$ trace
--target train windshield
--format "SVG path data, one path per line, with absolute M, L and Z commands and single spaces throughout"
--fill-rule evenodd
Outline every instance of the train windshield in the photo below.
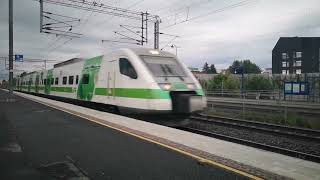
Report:
M 185 72 L 181 66 L 174 58 L 170 57 L 166 57 L 150 56 L 141 56 L 142 59 L 146 64 L 149 69 L 153 74 L 154 76 L 159 77 L 184 77 L 186 76 Z

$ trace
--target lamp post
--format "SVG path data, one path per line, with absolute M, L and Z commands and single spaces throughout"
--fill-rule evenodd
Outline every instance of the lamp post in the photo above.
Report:
M 175 53 L 177 57 L 178 53 L 177 55 L 178 52 L 177 49 L 182 47 L 178 46 L 175 46 L 177 45 L 173 44 L 169 47 L 174 48 L 175 48 L 176 52 L 177 53 Z

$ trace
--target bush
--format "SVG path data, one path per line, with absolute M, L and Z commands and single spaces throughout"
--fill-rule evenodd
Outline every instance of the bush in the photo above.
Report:
M 249 77 L 249 78 L 245 80 L 244 85 L 246 90 L 270 90 L 274 89 L 272 81 L 265 77 L 261 76 L 252 76 L 254 77 Z
M 213 90 L 219 90 L 223 88 L 224 89 L 232 90 L 235 89 L 239 89 L 240 83 L 240 81 L 236 78 L 233 77 L 229 74 L 226 75 L 220 74 L 218 75 L 217 75 L 213 78 L 207 81 L 206 83 L 202 82 L 203 85 L 205 85 L 206 89 L 210 91 Z

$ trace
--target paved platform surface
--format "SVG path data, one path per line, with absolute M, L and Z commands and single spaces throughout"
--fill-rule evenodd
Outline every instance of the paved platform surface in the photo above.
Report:
M 66 156 L 72 158 L 80 168 L 87 172 L 90 179 L 181 179 L 247 179 L 247 178 L 221 168 L 199 163 L 197 160 L 158 145 L 101 125 L 91 122 L 85 119 L 17 96 L 9 97 L 6 91 L 0 90 L 0 111 L 1 119 L 0 158 L 0 166 L 1 168 L 0 179 L 52 179 L 47 174 L 39 173 L 36 169 L 41 165 L 61 161 L 66 161 Z M 9 144 L 16 144 L 12 150 L 8 151 Z
M 320 179 L 320 164 L 307 161 L 300 159 L 266 151 L 217 139 L 166 127 L 155 124 L 121 116 L 107 113 L 70 104 L 17 92 L 16 94 L 53 107 L 72 113 L 104 125 L 115 127 L 120 130 L 130 131 L 131 132 L 155 141 L 177 147 L 182 150 L 204 158 L 204 161 L 210 160 L 227 165 L 227 166 L 242 170 L 266 179 L 282 179 L 286 177 L 294 179 Z
M 119 131 L 125 132 L 139 138 L 159 145 L 180 153 L 197 159 L 204 165 L 213 165 L 236 172 L 245 176 L 257 179 L 260 177 L 267 179 L 283 179 L 287 178 L 298 179 L 320 179 L 320 164 L 307 161 L 291 157 L 258 149 L 216 139 L 191 133 L 138 120 L 117 115 L 111 114 L 66 103 L 17 92 L 18 95 L 60 110 L 70 113 L 101 125 L 106 126 Z M 222 177 L 223 180 L 228 177 Z M 227 165 L 227 167 L 222 165 L 221 164 Z

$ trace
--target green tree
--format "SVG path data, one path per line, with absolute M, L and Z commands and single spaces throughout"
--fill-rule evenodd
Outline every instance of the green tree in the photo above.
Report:
M 249 77 L 249 78 L 245 80 L 244 85 L 246 90 L 272 90 L 273 88 L 273 84 L 271 80 L 269 78 L 261 76 L 252 76 L 254 77 Z
M 211 64 L 209 70 L 209 72 L 207 73 L 212 74 L 217 74 L 217 72 L 214 64 Z
M 239 79 L 238 78 L 234 78 L 231 74 L 223 75 L 224 74 L 219 74 L 215 76 L 213 77 L 215 78 L 210 79 L 206 84 L 208 90 L 216 90 L 225 89 L 232 90 L 239 89 L 240 83 Z
M 208 73 L 210 69 L 208 64 L 206 61 L 205 63 L 202 70 L 203 73 Z
M 259 66 L 258 66 L 254 63 L 249 60 L 245 60 L 239 61 L 240 60 L 236 60 L 231 64 L 233 65 L 229 66 L 228 71 L 233 74 L 235 74 L 235 69 L 239 69 L 238 70 L 243 68 L 243 73 L 246 74 L 260 74 L 261 72 L 261 70 Z

